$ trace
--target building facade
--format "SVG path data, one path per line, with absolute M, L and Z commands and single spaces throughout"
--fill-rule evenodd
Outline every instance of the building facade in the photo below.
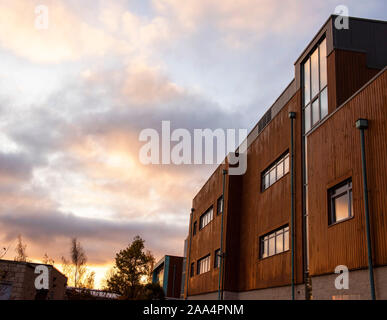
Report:
M 62 300 L 66 298 L 65 293 L 66 291 L 67 279 L 64 275 L 51 265 L 46 265 L 49 272 L 49 289 L 43 289 L 37 290 L 35 286 L 35 280 L 38 274 L 35 274 L 35 270 L 36 266 L 41 265 L 36 263 L 12 261 L 8 260 L 0 260 L 0 300 Z
M 373 290 L 377 299 L 387 299 L 387 196 L 387 173 L 384 169 L 387 156 L 387 22 L 355 18 L 349 18 L 349 29 L 336 29 L 335 24 L 336 16 L 331 16 L 295 62 L 295 77 L 249 134 L 247 140 L 247 170 L 244 175 L 232 176 L 227 174 L 227 162 L 218 167 L 193 200 L 188 237 L 184 289 L 184 298 L 192 299 L 369 299 Z M 362 130 L 355 125 L 358 119 L 368 120 L 368 127 Z M 349 278 L 348 289 L 344 282 L 336 283 L 337 276 Z M 370 268 L 375 280 L 370 280 Z M 364 131 L 364 140 L 360 139 Z
M 161 260 L 157 262 L 153 269 L 152 276 L 152 283 L 159 283 L 162 288 L 163 288 L 166 298 L 171 298 L 176 299 L 180 298 L 181 292 L 182 275 L 183 267 L 183 257 L 165 255 Z

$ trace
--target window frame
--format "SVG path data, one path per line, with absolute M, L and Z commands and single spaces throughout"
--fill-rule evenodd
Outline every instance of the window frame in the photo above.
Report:
M 197 261 L 197 275 L 200 275 L 209 272 L 211 269 L 211 258 L 210 260 L 211 255 L 209 254 L 207 254 L 207 255 L 201 258 Z M 201 271 L 202 262 L 205 261 L 206 259 L 206 262 L 207 270 L 202 272 Z
M 320 51 L 321 45 L 325 40 L 325 50 L 327 55 L 327 44 L 326 35 L 323 35 L 321 38 L 305 58 L 301 64 L 302 102 L 302 107 L 303 113 L 302 115 L 304 119 L 303 124 L 303 130 L 304 134 L 306 134 L 319 124 L 328 115 L 328 111 L 323 116 L 321 104 L 322 98 L 323 93 L 326 94 L 326 107 L 327 111 L 329 110 L 328 105 L 328 86 L 327 65 L 327 61 L 325 63 L 326 83 L 322 86 L 322 76 L 321 49 Z M 313 87 L 312 78 L 312 55 L 317 51 L 318 83 L 318 91 L 313 97 L 312 94 Z M 307 64 L 309 76 L 309 100 L 305 103 L 305 67 Z M 314 121 L 313 116 L 313 104 L 318 100 L 318 111 L 319 117 L 317 121 Z M 307 109 L 309 118 L 308 120 L 309 128 L 306 128 L 306 111 Z M 327 60 L 327 56 L 324 58 Z
M 190 266 L 190 278 L 194 277 L 195 273 L 195 262 L 192 262 Z
M 203 229 L 209 224 L 213 221 L 214 217 L 213 218 L 213 205 L 212 205 L 200 216 L 199 221 L 199 231 Z M 206 218 L 207 219 L 205 224 L 203 225 L 202 221 Z M 210 214 L 211 210 L 212 212 L 211 214 Z M 210 220 L 208 217 L 210 216 Z
M 282 226 L 259 237 L 259 259 L 265 259 L 284 253 L 288 252 L 290 249 L 290 228 L 288 224 Z M 282 237 L 282 251 L 277 251 L 277 238 Z M 274 253 L 270 255 L 270 243 L 274 238 Z M 287 241 L 288 247 L 285 246 L 286 240 L 285 234 L 287 234 Z M 266 254 L 265 253 L 265 248 L 267 249 Z
M 221 196 L 217 199 L 217 216 L 223 213 L 224 207 L 223 195 Z M 219 210 L 219 203 L 221 203 L 221 210 Z
M 289 150 L 287 150 L 264 170 L 262 171 L 261 176 L 261 192 L 264 192 L 276 183 L 287 175 L 290 171 L 290 155 Z M 278 169 L 281 165 L 282 167 L 282 175 L 278 177 Z M 274 180 L 275 181 L 271 182 L 271 173 L 274 172 Z M 286 159 L 288 163 L 287 170 L 286 172 Z M 266 182 L 268 182 L 268 186 L 266 186 Z
M 214 264 L 213 262 L 214 269 L 215 269 L 219 268 L 221 263 L 220 248 L 219 248 L 214 251 Z
M 332 226 L 345 221 L 352 219 L 354 217 L 353 198 L 353 187 L 352 178 L 348 178 L 343 181 L 339 183 L 328 189 L 328 226 Z M 345 195 L 347 195 L 348 199 L 347 205 L 348 207 L 348 216 L 342 219 L 338 220 L 337 221 L 335 205 L 334 199 L 335 200 Z M 336 194 L 337 190 L 342 188 L 345 187 L 340 193 Z

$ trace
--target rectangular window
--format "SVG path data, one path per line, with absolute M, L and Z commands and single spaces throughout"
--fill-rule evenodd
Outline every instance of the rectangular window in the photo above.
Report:
M 319 99 L 316 99 L 312 104 L 312 123 L 313 127 L 320 119 L 319 104 Z
M 316 50 L 312 53 L 310 61 L 311 65 L 311 99 L 312 99 L 318 94 L 319 90 L 319 54 L 318 50 Z
M 308 132 L 311 128 L 311 107 L 309 103 L 305 108 L 304 111 L 304 115 L 305 121 L 304 126 L 305 124 L 305 132 Z
M 353 216 L 353 211 L 352 188 L 352 181 L 353 180 L 349 179 L 345 181 L 332 188 L 328 191 L 329 197 L 329 224 L 333 224 L 343 220 L 345 220 Z
M 194 263 L 195 262 L 191 263 L 190 270 L 190 277 L 193 277 L 194 275 Z
M 210 255 L 208 255 L 198 260 L 197 265 L 197 274 L 202 274 L 207 272 L 210 271 Z
M 327 88 L 326 88 L 321 92 L 320 99 L 320 104 L 321 114 L 321 118 L 323 118 L 328 115 L 328 101 L 327 92 Z
M 221 214 L 223 211 L 223 196 L 222 196 L 218 198 L 217 203 L 217 215 Z
M 310 101 L 310 63 L 308 59 L 307 63 L 304 64 L 304 105 L 308 105 Z
M 264 191 L 289 172 L 289 154 L 288 152 L 282 156 L 278 159 L 262 173 L 262 183 L 261 181 L 262 186 L 261 190 Z
M 214 268 L 219 268 L 220 266 L 221 260 L 220 253 L 220 249 L 216 249 L 218 250 L 215 250 L 214 255 Z
M 265 235 L 260 238 L 260 258 L 264 258 L 278 254 L 289 250 L 289 226 L 285 226 L 277 230 Z
M 327 58 L 326 45 L 326 40 L 322 41 L 319 47 L 320 67 L 320 89 L 326 87 L 327 83 L 327 61 L 326 56 Z
M 309 56 L 303 65 L 303 92 L 304 100 L 303 98 L 304 114 L 304 129 L 306 133 L 315 125 L 328 114 L 327 83 L 327 65 L 326 39 L 323 39 L 314 51 Z
M 202 229 L 213 220 L 213 208 L 212 206 L 200 217 L 200 222 L 199 227 L 200 231 Z
M 196 235 L 197 231 L 197 221 L 195 221 L 193 227 L 193 235 Z

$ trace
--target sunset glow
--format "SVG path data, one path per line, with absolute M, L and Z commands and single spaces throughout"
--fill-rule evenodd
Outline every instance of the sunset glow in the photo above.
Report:
M 197 0 L 96 1 L 92 0 L 0 0 L 0 246 L 10 248 L 4 259 L 14 260 L 17 235 L 21 234 L 27 246 L 28 259 L 39 262 L 45 253 L 54 260 L 59 269 L 62 256 L 69 257 L 70 238 L 77 237 L 84 248 L 88 259 L 89 270 L 95 271 L 97 289 L 114 262 L 115 254 L 129 244 L 135 235 L 140 235 L 157 260 L 166 254 L 182 256 L 193 198 L 214 170 L 216 165 L 142 165 L 139 159 L 139 151 L 143 143 L 138 140 L 141 129 L 153 128 L 159 131 L 163 120 L 170 120 L 172 128 L 184 128 L 190 131 L 196 128 L 245 128 L 250 130 L 292 78 L 294 59 L 314 32 L 341 1 L 242 0 L 233 1 Z M 359 11 L 363 17 L 378 18 L 384 4 L 379 1 L 351 1 L 346 2 L 354 17 Z M 46 5 L 49 11 L 48 28 L 40 30 L 35 27 L 37 5 Z

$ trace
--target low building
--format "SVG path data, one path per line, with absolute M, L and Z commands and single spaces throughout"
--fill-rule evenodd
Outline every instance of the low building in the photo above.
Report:
M 173 298 L 177 299 L 180 298 L 182 277 L 183 261 L 183 257 L 166 255 L 154 266 L 152 276 L 152 283 L 159 283 L 162 288 L 163 288 L 166 298 Z
M 67 277 L 60 272 L 54 266 L 46 264 L 41 264 L 26 262 L 22 262 L 7 260 L 0 260 L 0 300 L 61 300 L 65 299 L 65 294 L 67 283 Z M 49 289 L 43 289 L 37 290 L 35 287 L 35 280 L 38 274 L 35 274 L 35 268 L 39 265 L 44 265 L 48 267 L 49 273 Z

